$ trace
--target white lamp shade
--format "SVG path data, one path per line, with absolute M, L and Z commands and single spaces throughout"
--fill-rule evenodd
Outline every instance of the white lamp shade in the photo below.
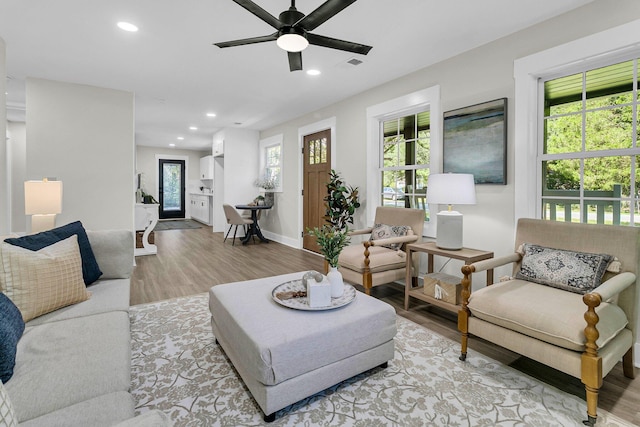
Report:
M 62 212 L 62 196 L 63 186 L 61 181 L 25 181 L 24 185 L 25 193 L 25 215 L 58 214 Z
M 472 174 L 462 174 L 448 173 L 446 174 L 432 174 L 429 176 L 427 193 L 427 203 L 438 204 L 456 205 L 461 204 L 476 204 L 476 198 L 474 178 Z

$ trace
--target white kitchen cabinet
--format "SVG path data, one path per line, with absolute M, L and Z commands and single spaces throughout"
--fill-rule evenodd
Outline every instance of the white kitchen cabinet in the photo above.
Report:
M 224 139 L 220 138 L 221 139 L 215 139 L 213 140 L 212 149 L 212 153 L 213 157 L 225 156 L 224 155 Z
M 202 180 L 213 180 L 214 170 L 214 164 L 213 157 L 214 156 L 211 155 L 200 158 L 200 174 L 199 178 Z
M 191 194 L 190 201 L 190 206 L 191 218 L 207 225 L 211 225 L 211 203 L 212 197 L 208 195 Z

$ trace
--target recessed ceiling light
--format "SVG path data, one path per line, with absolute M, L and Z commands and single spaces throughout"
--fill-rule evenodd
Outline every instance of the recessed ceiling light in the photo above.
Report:
M 175 145 L 176 144 L 172 143 L 168 145 L 171 147 L 175 147 Z
M 195 126 L 190 126 L 189 129 L 190 130 L 194 131 L 199 129 Z
M 309 71 L 308 69 L 306 73 L 311 76 L 317 76 L 321 74 L 322 73 L 318 70 L 314 69 L 310 69 Z
M 176 138 L 178 139 L 176 140 L 184 140 L 184 137 L 180 136 Z
M 138 27 L 135 25 L 128 22 L 127 22 L 122 21 L 117 23 L 117 26 L 121 29 L 125 31 L 132 32 L 136 32 L 138 31 Z
M 205 116 L 210 117 L 216 117 L 216 114 L 212 112 L 209 112 L 205 114 L 207 115 Z

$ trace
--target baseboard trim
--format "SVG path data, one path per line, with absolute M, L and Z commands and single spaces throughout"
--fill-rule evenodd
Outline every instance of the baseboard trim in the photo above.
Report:
M 290 238 L 277 234 L 264 230 L 262 230 L 263 235 L 268 239 L 285 245 L 297 249 L 301 249 L 299 241 L 295 239 Z
M 640 368 L 640 342 L 637 342 L 634 347 L 634 363 L 635 367 Z

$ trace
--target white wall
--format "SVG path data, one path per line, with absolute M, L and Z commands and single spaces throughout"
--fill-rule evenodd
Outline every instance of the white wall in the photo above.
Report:
M 327 107 L 261 132 L 260 139 L 281 133 L 284 135 L 284 192 L 279 195 L 277 215 L 261 222 L 263 229 L 282 233 L 280 240 L 298 239 L 297 220 L 301 207 L 298 184 L 298 128 L 336 116 L 336 168 L 343 176 L 348 184 L 359 187 L 361 195 L 367 195 L 366 151 L 366 108 L 398 97 L 439 84 L 441 89 L 442 112 L 502 97 L 508 97 L 508 110 L 507 185 L 480 185 L 476 186 L 478 203 L 473 206 L 456 206 L 464 215 L 464 246 L 495 251 L 496 256 L 512 252 L 515 224 L 514 215 L 514 147 L 518 142 L 514 140 L 514 99 L 513 60 L 635 19 L 640 18 L 640 3 L 635 0 L 599 0 L 576 10 L 377 87 Z M 359 212 L 356 226 L 363 226 L 373 220 L 365 216 L 367 199 Z M 451 261 L 444 270 L 459 273 L 460 264 Z M 484 278 L 478 277 L 473 287 L 484 285 Z M 510 273 L 507 269 L 496 272 L 496 277 Z M 440 145 L 442 141 L 432 141 Z
M 4 40 L 0 37 L 0 235 L 8 235 L 11 229 L 10 224 L 10 196 L 11 192 L 9 175 L 10 165 L 8 162 L 6 146 L 6 137 L 7 133 L 6 126 L 6 80 L 7 76 L 6 71 L 6 48 Z
M 254 184 L 258 175 L 258 157 L 259 135 L 257 131 L 231 128 L 226 128 L 214 134 L 213 141 L 224 140 L 224 157 L 216 157 L 214 161 L 214 175 L 213 218 L 214 222 L 212 230 L 216 232 L 225 231 L 226 225 L 222 205 L 226 203 L 231 205 L 244 204 L 251 202 L 259 193 L 259 189 Z M 267 217 L 270 213 L 264 213 L 262 217 Z
M 27 179 L 41 179 L 45 177 L 55 177 L 63 182 L 63 212 L 58 216 L 56 224 L 60 225 L 79 220 L 89 229 L 134 229 L 134 95 L 128 92 L 33 78 L 26 78 L 26 101 Z
M 7 143 L 8 153 L 8 160 L 10 164 L 11 198 L 11 231 L 14 233 L 24 232 L 27 228 L 27 218 L 25 212 L 23 184 L 26 179 L 26 127 L 24 122 L 14 122 L 8 121 L 7 128 L 8 139 Z

